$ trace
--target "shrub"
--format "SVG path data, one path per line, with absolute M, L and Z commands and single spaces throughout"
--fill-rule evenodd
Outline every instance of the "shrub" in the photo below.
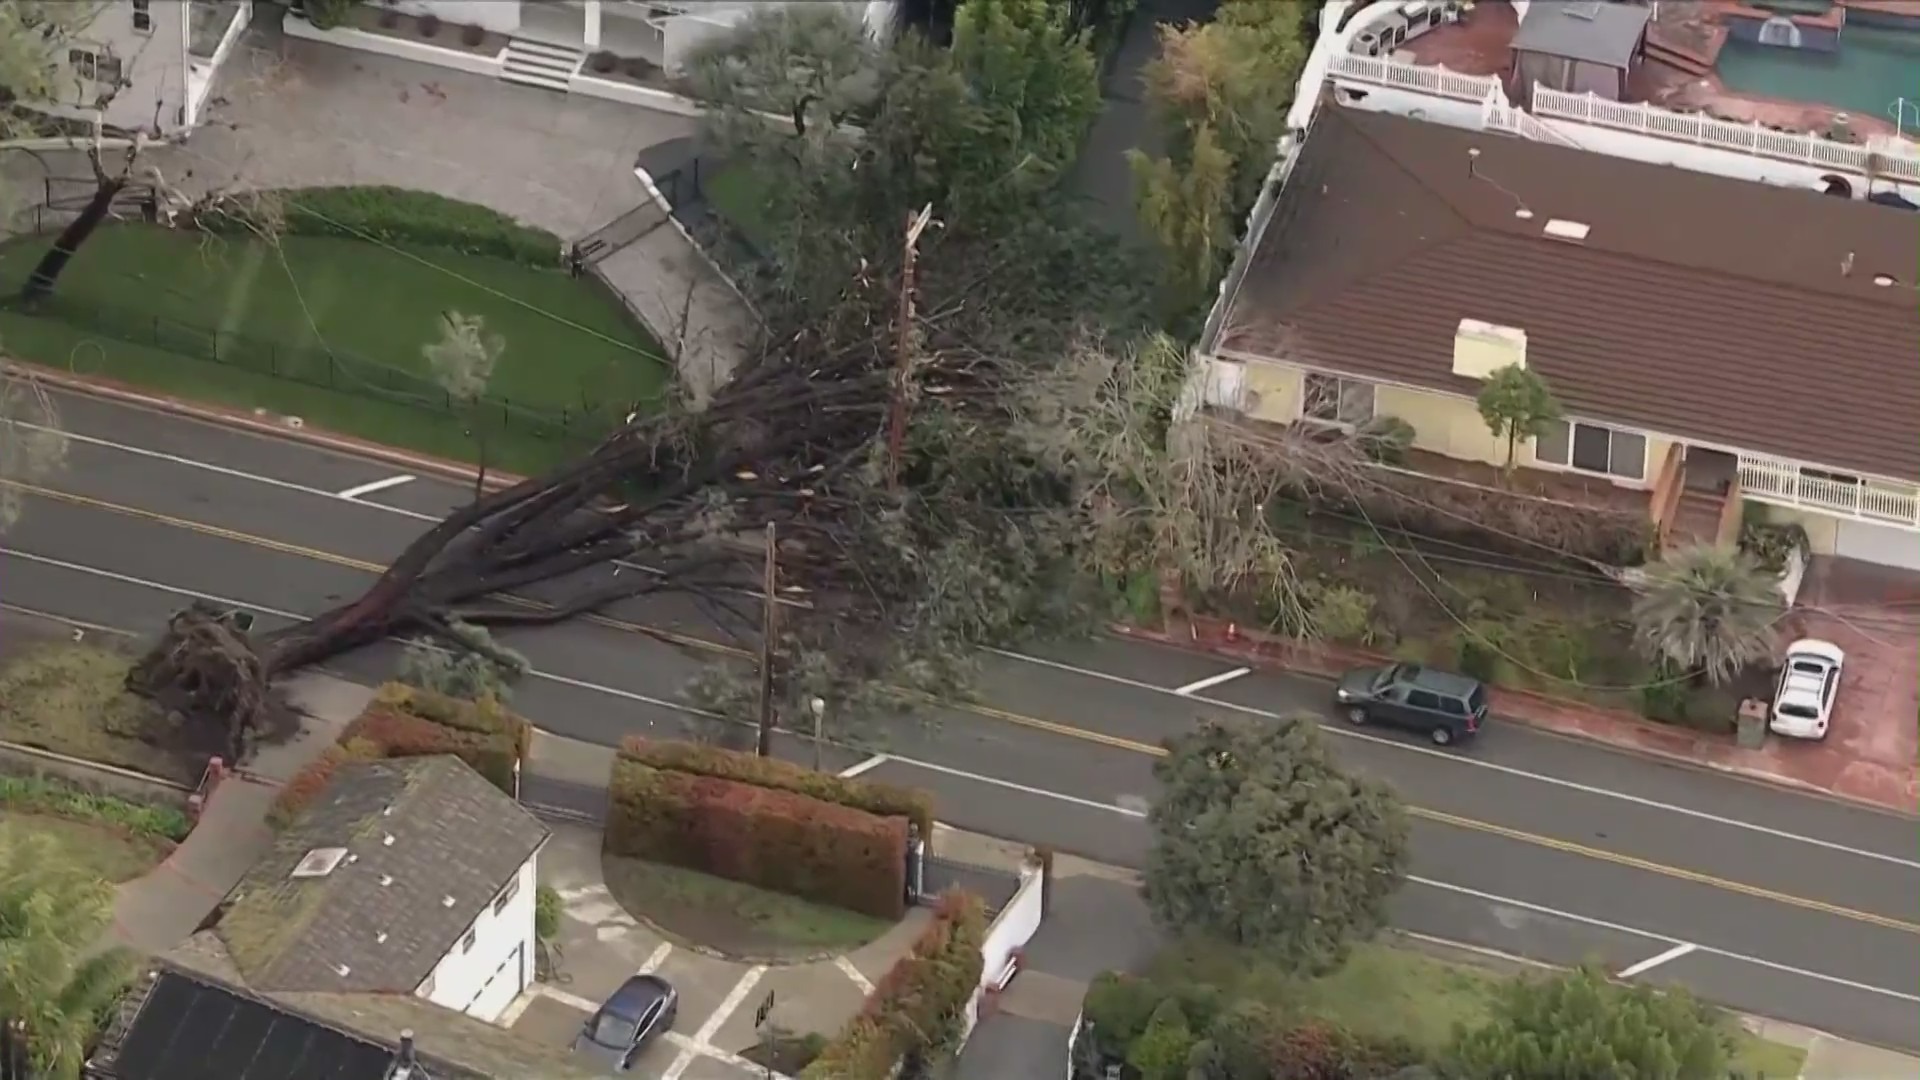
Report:
M 419 18 L 417 24 L 420 32 L 423 37 L 431 38 L 437 36 L 441 26 L 440 18 L 429 14 Z
M 790 791 L 704 775 L 661 770 L 624 756 L 615 762 L 610 787 L 610 811 L 603 839 L 608 853 L 671 864 L 884 918 L 899 919 L 905 908 L 906 821 L 900 818 L 885 818 Z
M 299 816 L 326 787 L 339 767 L 350 762 L 378 760 L 385 756 L 380 746 L 363 739 L 352 739 L 326 748 L 319 757 L 304 767 L 282 786 L 269 810 L 268 821 L 276 829 L 283 828 Z
M 386 186 L 346 186 L 285 189 L 275 192 L 284 211 L 284 230 L 292 235 L 326 236 L 439 248 L 504 259 L 535 266 L 558 266 L 564 244 L 556 234 L 522 224 L 487 207 L 422 191 Z M 248 232 L 257 223 L 247 220 L 246 211 L 227 206 L 223 215 L 203 216 L 201 226 L 215 232 Z
M 529 721 L 508 709 L 501 700 L 484 696 L 477 700 L 464 700 L 431 690 L 398 683 L 386 683 L 379 688 L 375 701 L 446 727 L 477 734 L 502 736 L 514 747 L 518 756 L 523 759 L 530 755 L 533 726 Z
M 1357 444 L 1369 458 L 1382 464 L 1395 466 L 1403 464 L 1417 436 L 1416 429 L 1408 422 L 1396 416 L 1378 416 L 1355 432 Z
M 306 0 L 304 6 L 309 23 L 316 28 L 327 29 L 340 25 L 358 0 Z
M 660 770 L 706 776 L 791 792 L 882 817 L 905 817 L 915 825 L 923 839 L 931 836 L 934 813 L 930 796 L 923 791 L 827 774 L 790 762 L 690 742 L 658 741 L 636 736 L 623 741 L 619 756 Z
M 1322 1021 L 1309 1021 L 1280 1032 L 1272 1043 L 1271 1075 L 1277 1080 L 1370 1080 L 1421 1062 L 1419 1053 L 1404 1041 L 1364 1039 L 1336 1025 Z
M 464 44 L 470 47 L 480 46 L 484 42 L 486 35 L 486 29 L 476 24 L 467 24 L 461 28 L 461 38 Z
M 550 886 L 542 884 L 536 887 L 535 902 L 535 931 L 537 940 L 544 942 L 553 940 L 558 936 L 561 926 L 564 904 L 558 892 Z
M 915 1059 L 923 1061 L 955 1047 L 961 1034 L 965 1010 L 980 985 L 983 962 L 981 951 L 987 921 L 979 898 L 956 890 L 943 894 L 932 921 L 912 949 L 877 982 L 860 1014 L 823 1048 L 819 1056 L 801 1075 L 802 1080 L 887 1080 L 901 1061 Z
M 1319 590 L 1312 603 L 1311 613 L 1315 628 L 1325 638 L 1338 642 L 1363 645 L 1374 644 L 1373 620 L 1375 600 L 1365 589 L 1343 584 L 1331 584 Z
M 1092 1024 L 1098 1052 L 1106 1060 L 1124 1060 L 1132 1043 L 1145 1032 L 1155 1012 L 1166 1002 L 1175 1001 L 1194 1031 L 1206 1031 L 1225 1016 L 1220 993 L 1212 987 L 1190 982 L 1161 982 L 1125 973 L 1108 972 L 1095 977 L 1083 1001 L 1083 1015 Z
M 1141 1035 L 1134 1040 L 1128 1049 L 1127 1062 L 1144 1080 L 1186 1080 L 1187 1065 L 1195 1040 L 1187 1019 L 1176 1000 L 1169 998 L 1157 1007 Z
M 506 794 L 513 795 L 515 783 L 515 766 L 520 757 L 519 747 L 509 735 L 468 730 L 435 721 L 376 701 L 348 726 L 342 737 L 342 741 L 363 740 L 379 748 L 386 759 L 443 754 L 455 754 Z
M 602 50 L 594 53 L 590 56 L 588 63 L 590 68 L 595 72 L 604 74 L 613 72 L 618 66 L 620 62 L 620 57 L 610 51 Z
M 75 785 L 44 777 L 0 776 L 0 811 L 11 813 L 41 813 L 112 825 L 137 835 L 157 837 L 177 842 L 185 838 L 191 827 L 185 814 L 175 807 L 147 804 L 89 791 Z

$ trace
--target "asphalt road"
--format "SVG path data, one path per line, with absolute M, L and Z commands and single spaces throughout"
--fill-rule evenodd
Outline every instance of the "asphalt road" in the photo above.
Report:
M 1386 733 L 1351 730 L 1326 714 L 1324 683 L 1272 673 L 1246 673 L 1186 695 L 1177 689 L 1236 670 L 1211 658 L 1105 638 L 985 658 L 979 701 L 870 733 L 886 756 L 869 775 L 933 790 L 944 819 L 965 828 L 1042 843 L 1122 865 L 1143 864 L 1154 747 L 1205 712 L 1310 712 L 1325 720 L 1346 763 L 1394 783 L 1415 813 L 1414 878 L 1395 902 L 1395 921 L 1407 929 L 1562 963 L 1598 959 L 1619 972 L 1679 948 L 1682 952 L 1637 977 L 1682 985 L 1734 1007 L 1900 1048 L 1920 1047 L 1920 864 L 1913 821 L 1495 722 L 1470 750 L 1443 751 Z M 98 401 L 62 398 L 75 440 L 65 472 L 46 481 L 0 550 L 0 602 L 115 627 L 149 631 L 192 595 L 255 609 L 268 627 L 349 599 L 428 522 L 464 499 L 461 486 L 421 477 L 351 499 L 339 493 L 395 477 L 392 467 Z M 626 604 L 608 619 L 505 634 L 536 666 L 517 703 L 546 730 L 609 744 L 629 732 L 681 733 L 700 723 L 679 703 L 680 689 L 699 668 L 743 647 L 752 620 L 677 598 Z M 336 665 L 369 680 L 387 671 L 394 650 L 379 646 Z

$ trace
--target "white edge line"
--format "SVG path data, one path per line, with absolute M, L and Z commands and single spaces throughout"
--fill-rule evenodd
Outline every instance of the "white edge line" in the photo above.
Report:
M 838 774 L 841 778 L 853 778 L 884 764 L 889 760 L 889 756 L 885 754 L 876 754 L 871 757 L 847 768 Z
M 665 962 L 674 950 L 673 942 L 663 942 L 653 950 L 638 970 L 638 974 L 647 975 L 655 973 Z
M 349 501 L 356 501 L 367 495 L 399 486 L 413 481 L 415 476 L 408 474 L 402 474 L 359 485 L 337 493 L 337 498 Z
M 1197 680 L 1173 690 L 1173 694 L 1181 696 L 1189 696 L 1206 689 L 1223 684 L 1251 673 L 1251 668 L 1241 667 Z
M 747 970 L 735 984 L 693 1037 L 695 1042 L 704 1046 L 711 1045 L 711 1040 L 731 1017 L 758 984 L 768 968 L 764 965 L 755 965 Z
M 1619 972 L 1616 977 L 1622 980 L 1631 979 L 1664 964 L 1685 956 L 1694 951 L 1698 947 L 1690 942 L 1675 946 L 1654 956 L 1631 965 Z
M 1459 765 L 1480 768 L 1602 798 L 1608 798 L 1701 821 L 1920 871 L 1919 862 L 1643 797 L 1428 748 L 1331 725 L 1322 726 L 1328 733 L 1410 753 L 1425 755 Z M 322 489 L 68 431 L 66 437 L 79 442 L 336 501 L 340 496 Z M 1176 690 L 1015 651 L 988 647 L 981 652 L 1163 695 L 1187 696 Z M 1279 714 L 1218 699 L 1193 697 L 1195 701 L 1214 707 L 1272 719 Z M 355 502 L 360 506 L 427 522 L 438 522 L 440 517 L 383 504 Z M 364 460 L 343 452 L 314 447 L 303 447 L 321 455 L 358 463 Z M 656 572 L 644 565 L 623 563 L 619 565 L 647 572 Z M 23 426 L 31 430 L 47 430 L 28 423 Z M 1153 643 L 1134 641 L 1137 646 L 1150 647 Z
M 1670 936 L 1410 874 L 1406 881 L 1432 888 L 1674 946 L 1687 943 Z M 1135 819 L 1144 819 L 1146 814 L 1121 807 L 894 755 L 888 755 L 889 760 L 1002 788 L 1100 810 Z M 1920 997 L 1705 945 L 1696 945 L 1696 951 L 1790 975 L 1920 1005 Z M 298 616 L 112 572 L 15 551 L 0 551 L 0 556 L 13 556 L 171 593 L 290 618 Z M 533 671 L 537 677 L 697 715 L 713 715 L 687 706 L 583 681 Z M 678 1071 L 671 1067 L 666 1071 L 667 1080 L 675 1080 L 687 1067 L 677 1060 Z
M 873 983 L 858 969 L 847 955 L 842 954 L 834 958 L 834 965 L 865 995 L 871 995 L 875 988 Z
M 590 1013 L 598 1011 L 599 1003 L 545 983 L 536 983 L 534 989 L 537 994 L 573 1008 Z
M 1701 821 L 1920 871 L 1920 862 L 1690 808 L 1487 761 L 1384 738 L 1332 724 L 1322 724 L 1322 730 L 1329 734 L 1437 759 L 1456 765 L 1483 769 L 1597 797 L 1608 798 Z M 1164 687 L 1113 674 L 1086 669 L 1058 661 L 997 648 L 986 648 L 981 651 L 1009 659 L 1163 695 L 1185 696 Z M 1215 698 L 1192 696 L 1186 700 L 1266 719 L 1281 719 L 1278 713 Z M 1135 641 L 1136 646 L 1152 647 L 1152 643 Z
M 1407 882 L 1496 904 L 1516 908 L 1605 930 L 1675 946 L 1687 944 L 1674 937 L 1470 888 L 1408 874 Z M 1920 995 L 1909 994 L 1771 961 L 1749 955 L 1705 945 L 1694 945 L 1694 951 L 1802 978 L 1915 1004 L 1920 1004 Z

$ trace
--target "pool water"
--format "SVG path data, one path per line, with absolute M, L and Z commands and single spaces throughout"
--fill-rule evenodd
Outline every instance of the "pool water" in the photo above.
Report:
M 1747 94 L 1830 105 L 1861 116 L 1893 121 L 1896 99 L 1907 99 L 1907 130 L 1912 131 L 1920 120 L 1920 33 L 1851 25 L 1842 32 L 1837 54 L 1753 44 L 1729 38 L 1716 60 L 1716 72 L 1727 89 Z

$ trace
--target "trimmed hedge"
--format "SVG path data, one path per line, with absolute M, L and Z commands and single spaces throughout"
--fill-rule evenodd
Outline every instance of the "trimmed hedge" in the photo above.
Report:
M 675 865 L 883 918 L 898 919 L 905 913 L 907 824 L 904 818 L 887 818 L 788 791 L 703 775 L 661 770 L 624 757 L 615 760 L 610 785 L 610 813 L 604 833 L 605 850 L 613 854 Z
M 942 895 L 933 920 L 911 950 L 878 981 L 860 1013 L 822 1051 L 819 1057 L 801 1073 L 801 1080 L 890 1080 L 898 1063 L 913 1057 L 925 1058 L 952 1047 L 958 1040 L 965 1010 L 980 986 L 984 961 L 981 950 L 988 924 L 980 898 L 956 889 Z
M 621 742 L 620 757 L 658 770 L 710 777 L 786 791 L 882 817 L 903 817 L 915 824 L 921 838 L 930 840 L 934 821 L 932 797 L 922 791 L 819 772 L 802 765 L 697 743 L 653 740 L 633 735 Z
M 284 211 L 284 232 L 294 235 L 325 236 L 442 248 L 471 254 L 490 256 L 535 266 L 559 266 L 564 246 L 557 234 L 526 225 L 485 206 L 451 199 L 429 192 L 386 186 L 344 186 L 281 189 L 259 193 L 274 196 Z M 266 223 L 252 222 L 246 210 L 227 206 L 223 215 L 207 215 L 201 226 L 215 232 L 238 233 Z
M 337 742 L 283 785 L 269 814 L 271 823 L 280 828 L 296 817 L 325 788 L 340 765 L 352 762 L 445 754 L 456 755 L 508 795 L 514 795 L 516 766 L 531 750 L 532 724 L 491 699 L 473 703 L 393 682 L 382 685 L 364 711 L 344 729 Z

